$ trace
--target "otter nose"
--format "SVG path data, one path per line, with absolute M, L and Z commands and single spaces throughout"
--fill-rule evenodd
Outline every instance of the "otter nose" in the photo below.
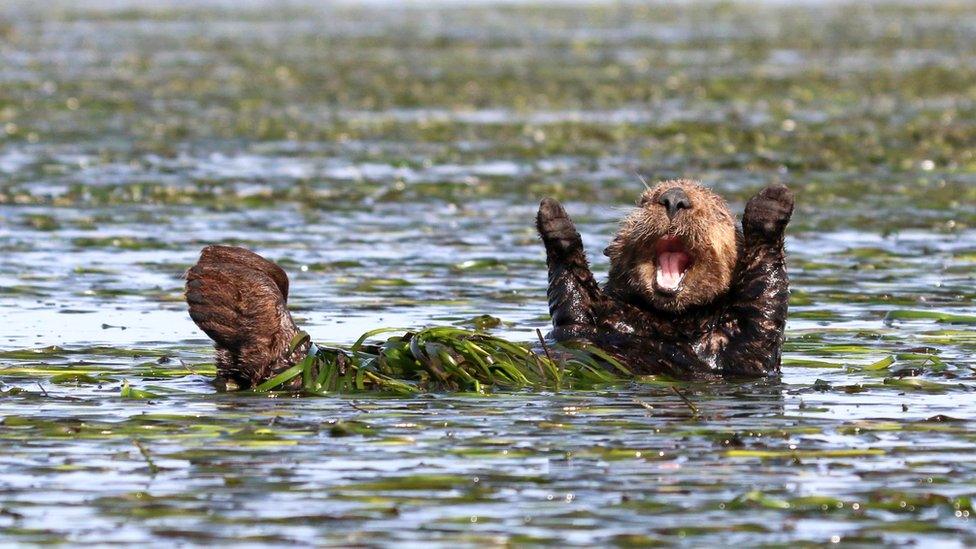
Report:
M 673 218 L 680 209 L 689 209 L 691 206 L 691 201 L 684 191 L 680 188 L 672 188 L 661 195 L 657 202 L 666 208 L 669 219 Z

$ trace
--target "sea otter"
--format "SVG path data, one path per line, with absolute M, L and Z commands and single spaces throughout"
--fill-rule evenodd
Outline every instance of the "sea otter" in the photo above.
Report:
M 778 373 L 787 310 L 788 282 L 785 263 L 784 232 L 793 210 L 793 194 L 783 185 L 767 187 L 748 202 L 739 231 L 725 201 L 697 183 L 686 180 L 665 181 L 642 194 L 636 209 L 623 220 L 620 229 L 606 250 L 611 266 L 607 283 L 601 289 L 592 275 L 577 230 L 561 205 L 551 198 L 541 201 L 536 224 L 545 246 L 549 273 L 548 299 L 553 325 L 551 341 L 586 340 L 606 350 L 638 374 L 662 373 L 681 378 L 766 375 Z M 198 262 L 186 272 L 186 296 L 192 320 L 215 342 L 218 385 L 252 388 L 299 362 L 307 355 L 312 343 L 297 336 L 301 333 L 287 309 L 288 277 L 278 265 L 244 248 L 217 245 L 204 248 Z
M 635 209 L 627 216 L 605 252 L 611 263 L 608 280 L 602 288 L 597 284 L 589 268 L 580 236 L 562 206 L 552 198 L 541 201 L 536 225 L 546 247 L 549 276 L 548 298 L 553 327 L 550 337 L 558 341 L 581 339 L 593 342 L 627 364 L 634 372 L 650 374 L 662 373 L 678 377 L 751 377 L 778 374 L 787 313 L 789 286 L 785 260 L 784 233 L 793 211 L 793 194 L 785 185 L 773 185 L 762 190 L 747 203 L 740 231 L 725 201 L 703 186 L 688 180 L 665 181 L 642 194 Z

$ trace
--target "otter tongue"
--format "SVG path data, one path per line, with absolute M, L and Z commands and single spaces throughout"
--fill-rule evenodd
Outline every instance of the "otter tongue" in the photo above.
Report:
M 657 285 L 663 289 L 670 290 L 676 290 L 680 284 L 683 273 L 691 258 L 685 252 L 663 252 L 658 255 L 658 267 L 656 275 Z

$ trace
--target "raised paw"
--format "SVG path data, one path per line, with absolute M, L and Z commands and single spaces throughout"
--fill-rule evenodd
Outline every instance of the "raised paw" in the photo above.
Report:
M 758 236 L 769 239 L 781 237 L 791 217 L 794 207 L 794 193 L 783 184 L 775 184 L 764 188 L 747 202 L 742 222 L 744 233 L 748 236 Z
M 540 204 L 536 222 L 538 231 L 544 242 L 547 250 L 558 255 L 564 255 L 578 251 L 582 253 L 582 240 L 572 221 L 563 207 L 557 200 L 546 197 Z

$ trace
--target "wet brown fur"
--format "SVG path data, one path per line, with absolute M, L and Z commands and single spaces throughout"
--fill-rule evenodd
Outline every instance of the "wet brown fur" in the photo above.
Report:
M 724 200 L 693 181 L 665 181 L 643 195 L 636 210 L 626 217 L 606 253 L 611 259 L 609 281 L 601 288 L 590 271 L 579 233 L 560 204 L 551 198 L 541 201 L 536 224 L 546 249 L 549 278 L 548 297 L 553 326 L 550 338 L 557 341 L 590 340 L 628 365 L 634 373 L 671 375 L 677 377 L 760 376 L 778 373 L 787 314 L 789 290 L 784 247 L 785 229 L 793 212 L 793 194 L 782 184 L 763 189 L 747 203 L 739 232 Z M 678 234 L 695 259 L 675 296 L 654 291 L 655 241 L 667 234 Z M 674 187 L 680 187 L 690 199 L 691 208 L 678 210 L 671 220 L 657 198 Z
M 304 357 L 308 346 L 305 342 L 292 352 L 287 352 L 292 340 L 299 331 L 287 309 L 288 281 L 286 273 L 276 264 L 246 249 L 227 246 L 209 246 L 204 248 L 197 263 L 187 271 L 185 295 L 192 320 L 214 341 L 218 381 L 229 386 L 250 388 L 291 366 Z
M 643 194 L 637 209 L 627 216 L 606 252 L 612 260 L 609 281 L 602 289 L 591 274 L 579 234 L 560 203 L 546 198 L 539 207 L 537 227 L 545 245 L 549 270 L 548 298 L 553 325 L 551 340 L 589 340 L 615 355 L 637 373 L 665 373 L 679 377 L 728 376 L 759 376 L 778 372 L 788 295 L 783 238 L 793 207 L 792 193 L 783 186 L 767 187 L 748 202 L 739 233 L 725 201 L 694 182 L 682 180 L 665 182 Z M 192 320 L 214 341 L 219 383 L 249 389 L 294 365 L 306 355 L 311 345 L 307 341 L 290 348 L 299 331 L 287 309 L 288 277 L 278 265 L 248 250 L 229 246 L 208 246 L 186 274 L 186 298 Z M 654 242 L 666 233 L 679 235 L 695 259 L 679 292 L 671 297 L 654 292 Z M 692 205 L 669 220 L 656 198 L 676 185 L 683 188 Z
M 626 300 L 641 301 L 654 308 L 675 312 L 697 305 L 708 303 L 728 291 L 738 256 L 738 240 L 734 218 L 725 200 L 695 182 L 687 180 L 673 180 L 663 182 L 643 193 L 635 210 L 624 218 L 616 235 L 604 252 L 610 258 L 611 266 L 606 290 Z M 694 259 L 685 276 L 680 291 L 675 295 L 667 295 L 655 290 L 654 283 L 656 264 L 655 243 L 667 235 L 679 237 Z M 678 212 L 672 220 L 658 200 L 662 194 L 674 188 L 681 188 L 690 199 L 691 207 Z

